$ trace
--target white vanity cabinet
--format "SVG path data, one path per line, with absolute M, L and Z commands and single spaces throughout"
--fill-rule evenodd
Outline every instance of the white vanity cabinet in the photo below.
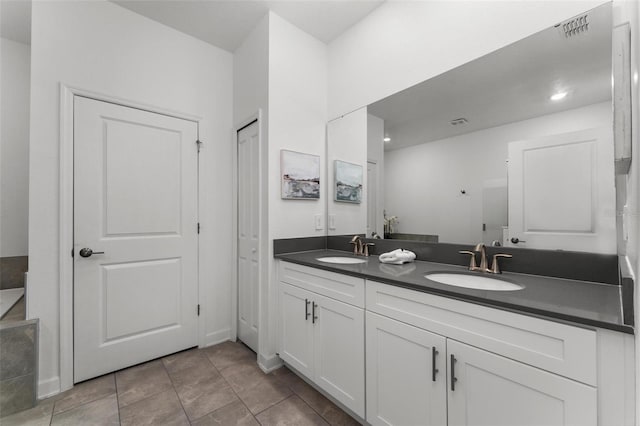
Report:
M 367 421 L 373 425 L 413 425 L 436 426 L 447 425 L 446 364 L 446 338 L 424 330 L 368 311 L 366 317 L 367 379 L 366 383 L 367 403 Z
M 366 315 L 367 379 L 367 421 L 373 425 L 505 425 L 595 425 L 597 401 L 595 388 L 492 353 L 368 311 Z
M 580 327 L 487 307 L 367 280 L 366 285 L 367 421 L 374 425 L 523 425 L 588 425 L 633 424 L 633 386 L 623 375 L 625 361 L 632 362 L 632 338 L 623 334 Z
M 487 425 L 502 426 L 573 425 L 588 426 L 597 424 L 597 393 L 595 388 L 495 354 L 447 338 L 447 375 L 448 425 Z
M 364 350 L 364 280 L 322 270 L 280 261 L 279 273 L 280 321 L 279 328 L 279 352 L 280 358 L 359 416 L 364 418 L 365 395 L 364 388 L 365 361 Z

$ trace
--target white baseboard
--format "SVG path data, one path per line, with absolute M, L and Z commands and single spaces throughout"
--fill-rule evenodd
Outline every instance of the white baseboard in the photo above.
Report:
M 39 381 L 38 386 L 38 399 L 44 399 L 55 395 L 60 393 L 60 380 L 59 375 L 48 379 Z
M 275 355 L 275 354 L 269 357 L 264 357 L 261 353 L 258 357 L 258 365 L 264 373 L 269 373 L 279 368 L 283 365 L 282 361 L 279 356 Z
M 206 347 L 221 343 L 230 340 L 230 329 L 224 329 L 218 331 L 207 334 L 204 337 L 204 341 L 201 347 Z

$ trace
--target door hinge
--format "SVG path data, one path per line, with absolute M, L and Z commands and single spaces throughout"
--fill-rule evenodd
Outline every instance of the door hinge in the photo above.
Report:
M 197 307 L 197 316 L 200 316 L 200 304 L 198 304 Z
M 200 234 L 200 231 L 201 227 L 199 221 L 197 224 L 197 233 Z
M 196 140 L 197 148 L 197 152 L 200 153 L 202 144 L 203 144 L 203 142 L 199 140 Z
M 72 247 L 71 252 L 71 257 L 74 257 L 74 250 Z

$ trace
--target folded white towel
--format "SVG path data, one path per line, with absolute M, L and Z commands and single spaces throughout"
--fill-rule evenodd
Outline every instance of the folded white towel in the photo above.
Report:
M 401 264 L 410 262 L 414 261 L 416 257 L 415 253 L 407 250 L 401 249 L 397 249 L 391 252 L 384 253 L 379 256 L 379 261 L 382 263 Z

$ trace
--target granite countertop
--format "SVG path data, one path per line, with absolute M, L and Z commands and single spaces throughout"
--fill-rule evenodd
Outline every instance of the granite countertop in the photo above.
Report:
M 358 256 L 359 259 L 367 259 L 366 263 L 354 264 L 335 264 L 317 261 L 317 258 L 328 256 L 355 257 L 348 252 L 333 250 L 317 250 L 302 252 L 279 254 L 274 257 L 285 261 L 372 280 L 406 288 L 520 313 L 598 327 L 633 334 L 635 328 L 624 323 L 623 317 L 621 286 L 615 285 L 506 272 L 502 274 L 489 276 L 523 285 L 525 289 L 514 291 L 495 291 L 471 289 L 443 284 L 427 279 L 423 275 L 434 272 L 449 272 L 478 274 L 460 266 L 422 261 L 418 261 L 402 265 L 384 264 L 380 263 L 377 256 L 365 257 Z

